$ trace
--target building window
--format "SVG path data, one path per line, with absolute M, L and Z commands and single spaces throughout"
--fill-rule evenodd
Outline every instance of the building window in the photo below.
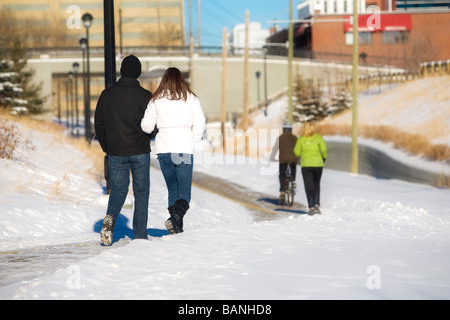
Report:
M 404 43 L 408 42 L 409 37 L 409 33 L 406 31 L 386 31 L 384 32 L 383 33 L 383 39 L 384 43 L 392 44 L 395 43 Z
M 347 0 L 345 0 L 344 3 L 344 12 L 347 13 Z
M 372 42 L 372 33 L 370 32 L 359 32 L 359 37 L 358 35 L 359 40 L 359 44 L 371 44 Z M 351 32 L 346 32 L 345 35 L 345 44 L 348 45 L 353 45 L 353 33 Z
M 406 10 L 411 9 L 428 9 L 432 8 L 437 9 L 448 9 L 450 5 L 450 1 L 438 0 L 397 0 L 396 5 L 397 9 L 402 9 Z
M 324 13 L 327 13 L 328 9 L 328 3 L 326 0 L 324 3 Z

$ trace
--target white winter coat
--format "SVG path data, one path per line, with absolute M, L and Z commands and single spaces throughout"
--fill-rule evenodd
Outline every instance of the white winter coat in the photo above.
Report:
M 161 98 L 150 101 L 141 122 L 141 127 L 144 132 L 151 133 L 156 125 L 160 132 L 156 135 L 155 150 L 155 154 L 164 153 L 183 153 L 194 154 L 194 143 L 200 141 L 205 130 L 205 119 L 199 99 L 195 96 L 189 93 L 187 101 L 181 100 L 170 100 L 166 98 Z

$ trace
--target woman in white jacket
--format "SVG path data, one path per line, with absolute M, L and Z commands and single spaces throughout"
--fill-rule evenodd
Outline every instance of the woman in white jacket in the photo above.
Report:
M 198 98 L 189 88 L 179 69 L 175 68 L 168 68 L 165 73 L 158 88 L 152 96 L 141 123 L 142 130 L 148 133 L 152 132 L 156 124 L 159 131 L 156 136 L 155 149 L 168 190 L 168 209 L 171 217 L 165 222 L 170 234 L 183 232 L 183 218 L 189 207 L 191 196 L 194 146 L 196 142 L 200 141 L 205 130 L 205 118 Z

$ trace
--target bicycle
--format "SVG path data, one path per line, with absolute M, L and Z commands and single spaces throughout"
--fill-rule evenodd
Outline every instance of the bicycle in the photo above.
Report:
M 293 206 L 294 202 L 295 190 L 295 182 L 292 174 L 290 165 L 287 165 L 285 179 L 285 190 L 284 199 L 282 198 L 280 199 L 281 205 Z

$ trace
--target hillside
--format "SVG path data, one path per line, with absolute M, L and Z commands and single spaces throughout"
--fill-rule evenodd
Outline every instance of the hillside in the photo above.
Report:
M 403 131 L 414 134 L 420 134 L 426 137 L 434 144 L 443 144 L 450 145 L 450 92 L 448 89 L 450 86 L 450 76 L 441 76 L 421 79 L 393 86 L 390 91 L 388 87 L 383 88 L 384 93 L 376 94 L 379 88 L 372 88 L 371 93 L 362 93 L 359 97 L 359 123 L 361 126 L 368 125 L 380 125 L 391 126 Z M 351 125 L 351 109 L 341 114 L 324 121 L 336 124 Z

